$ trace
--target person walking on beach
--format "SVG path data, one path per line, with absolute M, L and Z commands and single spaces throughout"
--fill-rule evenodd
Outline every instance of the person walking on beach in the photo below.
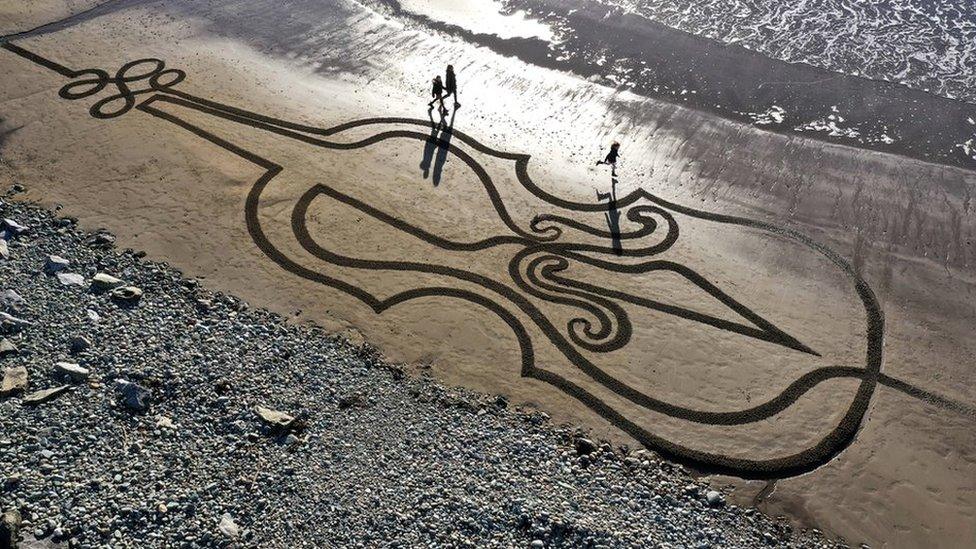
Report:
M 604 159 L 596 162 L 597 165 L 610 165 L 612 176 L 616 176 L 616 164 L 619 157 L 619 151 L 620 143 L 615 141 L 611 145 L 610 150 Z
M 448 65 L 446 70 L 445 87 L 446 91 L 445 98 L 453 96 L 454 100 L 454 108 L 457 109 L 462 105 L 458 102 L 457 89 L 457 84 L 455 75 L 453 65 Z
M 440 102 L 440 111 L 442 112 L 446 111 L 443 100 L 443 95 L 444 87 L 440 76 L 438 75 L 433 78 L 431 93 L 433 97 L 432 101 L 429 104 L 429 109 L 432 110 L 435 102 Z

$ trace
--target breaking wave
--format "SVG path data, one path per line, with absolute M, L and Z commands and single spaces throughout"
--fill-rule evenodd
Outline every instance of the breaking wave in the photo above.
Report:
M 976 103 L 976 2 L 966 0 L 600 0 L 604 5 L 612 6 L 673 28 L 726 43 L 740 46 L 786 62 L 805 63 L 832 71 L 902 84 L 949 98 Z

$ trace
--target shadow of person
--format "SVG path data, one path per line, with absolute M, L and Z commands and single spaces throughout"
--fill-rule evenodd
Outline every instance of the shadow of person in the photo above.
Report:
M 620 227 L 619 222 L 620 212 L 617 206 L 616 188 L 618 181 L 617 176 L 611 176 L 611 191 L 608 193 L 601 193 L 597 191 L 598 200 L 603 200 L 608 199 L 607 210 L 605 217 L 611 236 L 612 248 L 615 254 L 619 256 L 622 255 L 622 247 Z
M 444 124 L 444 117 L 441 111 L 441 118 L 439 122 L 435 122 L 432 113 L 432 109 L 427 111 L 431 125 L 431 133 L 425 141 L 422 159 L 420 165 L 423 175 L 424 180 L 429 176 L 431 164 L 433 157 L 435 148 L 437 147 L 438 133 L 440 129 Z
M 438 150 L 434 162 L 433 174 L 432 181 L 434 186 L 438 186 L 440 182 L 444 166 L 446 162 L 448 153 L 450 148 L 450 142 L 452 137 L 454 120 L 457 108 L 451 112 L 450 120 L 445 126 L 442 122 L 440 136 L 437 144 Z

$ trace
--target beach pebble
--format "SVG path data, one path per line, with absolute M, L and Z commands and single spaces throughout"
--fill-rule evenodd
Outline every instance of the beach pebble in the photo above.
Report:
M 4 312 L 0 312 L 0 330 L 3 333 L 12 333 L 18 331 L 24 327 L 30 325 L 30 322 Z
M 0 383 L 0 396 L 5 396 L 26 390 L 28 386 L 28 373 L 25 367 L 21 366 L 4 368 L 4 372 L 2 380 Z
M 715 490 L 711 490 L 706 493 L 706 499 L 709 506 L 714 507 L 721 507 L 724 503 L 724 499 L 721 493 Z
M 96 248 L 107 248 L 112 246 L 115 244 L 116 240 L 115 236 L 108 233 L 98 233 L 92 236 L 88 241 L 89 245 Z
M 18 294 L 15 290 L 6 288 L 0 296 L 0 305 L 5 310 L 12 313 L 18 313 L 19 311 L 26 303 L 23 297 Z
M 83 276 L 75 273 L 68 273 L 60 272 L 55 274 L 57 278 L 62 285 L 69 286 L 85 286 L 85 280 Z
M 597 445 L 592 441 L 586 438 L 580 438 L 576 439 L 575 444 L 576 454 L 579 456 L 583 456 L 591 454 L 597 450 Z
M 339 409 L 346 409 L 354 407 L 360 407 L 365 406 L 366 402 L 362 395 L 357 393 L 341 396 L 338 403 Z
M 66 269 L 70 264 L 70 260 L 64 258 L 56 255 L 49 255 L 46 260 L 43 269 L 46 274 L 52 275 Z
M 42 404 L 50 401 L 56 398 L 70 389 L 70 386 L 66 385 L 56 387 L 37 391 L 24 396 L 21 403 L 26 406 L 30 406 Z
M 141 297 L 142 297 L 143 293 L 141 289 L 134 286 L 119 286 L 109 291 L 110 296 L 116 301 L 127 304 L 132 304 L 138 302 Z
M 239 528 L 233 519 L 230 514 L 224 514 L 221 518 L 218 527 L 219 532 L 225 537 L 232 540 L 238 538 L 240 534 Z
M 138 384 L 122 379 L 118 379 L 115 384 L 116 390 L 122 398 L 122 403 L 131 410 L 136 411 L 146 411 L 149 407 L 149 401 L 151 397 L 151 392 L 147 389 Z
M 55 365 L 55 371 L 63 377 L 67 377 L 74 381 L 82 381 L 87 380 L 90 375 L 90 371 L 77 364 L 68 362 L 57 362 Z
M 93 278 L 91 284 L 92 289 L 99 291 L 106 291 L 115 288 L 124 284 L 120 279 L 108 274 L 99 272 Z
M 9 235 L 18 236 L 26 232 L 28 228 L 14 220 L 5 217 L 0 224 L 0 228 Z
M 260 420 L 269 426 L 276 429 L 282 429 L 286 430 L 290 428 L 295 421 L 294 417 L 286 413 L 260 406 L 255 406 L 255 412 Z

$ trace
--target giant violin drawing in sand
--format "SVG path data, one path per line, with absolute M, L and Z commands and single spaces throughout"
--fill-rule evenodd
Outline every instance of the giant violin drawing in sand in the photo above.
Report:
M 882 374 L 884 316 L 871 288 L 839 254 L 796 231 L 745 218 L 712 213 L 677 204 L 640 189 L 606 203 L 584 203 L 563 199 L 532 179 L 529 155 L 499 151 L 446 123 L 410 118 L 367 118 L 324 128 L 290 122 L 192 95 L 177 88 L 187 75 L 153 58 L 126 63 L 113 76 L 101 69 L 75 70 L 8 42 L 3 49 L 70 79 L 58 92 L 67 100 L 87 100 L 92 117 L 112 120 L 134 110 L 185 131 L 263 171 L 247 192 L 243 220 L 255 245 L 284 271 L 357 298 L 377 314 L 420 301 L 441 300 L 453 307 L 460 303 L 488 311 L 510 328 L 521 357 L 520 375 L 554 386 L 654 451 L 702 470 L 755 478 L 778 478 L 816 469 L 852 443 L 879 383 L 965 414 L 972 410 Z M 748 304 L 698 267 L 687 264 L 688 250 L 678 252 L 683 232 L 700 228 L 761 236 L 816 256 L 842 280 L 859 311 L 851 338 L 856 339 L 856 363 L 837 363 L 821 344 L 807 341 L 803 323 L 791 322 L 788 330 L 777 320 L 791 304 L 759 304 L 753 291 Z M 728 411 L 689 402 L 660 389 L 652 365 L 664 355 L 655 339 L 681 340 L 680 327 L 707 334 L 717 347 L 689 349 L 689 368 L 706 368 L 693 362 L 696 356 L 729 354 L 721 346 L 728 341 L 742 342 L 801 367 L 769 381 L 777 393 Z M 398 188 L 397 193 L 412 196 L 394 211 L 377 206 L 369 193 L 391 182 L 362 180 L 354 188 L 331 183 L 319 173 L 300 170 L 295 159 L 324 154 L 336 155 L 335 163 L 355 165 L 357 150 L 391 154 L 390 163 L 410 143 L 422 145 L 426 163 L 437 153 L 437 184 L 446 158 L 452 158 L 452 179 L 465 183 L 462 193 L 446 184 L 420 190 Z M 767 453 L 755 446 L 747 453 L 724 450 L 735 445 L 737 433 L 754 424 L 773 425 L 811 392 L 834 380 L 845 380 L 842 408 L 828 412 L 830 424 L 791 446 L 789 433 Z M 719 443 L 701 444 L 674 434 L 698 426 Z M 382 246 L 356 246 L 355 230 L 368 230 Z M 433 200 L 465 200 L 479 205 L 466 210 L 429 203 Z M 427 222 L 431 218 L 460 209 L 463 221 Z M 625 220 L 622 228 L 606 225 L 611 213 Z M 390 278 L 401 283 L 372 288 L 373 281 Z M 644 341 L 658 351 L 634 352 Z M 622 353 L 634 364 L 621 371 Z M 295 146 L 295 154 L 270 153 Z M 744 356 L 742 369 L 754 367 Z M 678 294 L 661 288 L 684 288 Z

